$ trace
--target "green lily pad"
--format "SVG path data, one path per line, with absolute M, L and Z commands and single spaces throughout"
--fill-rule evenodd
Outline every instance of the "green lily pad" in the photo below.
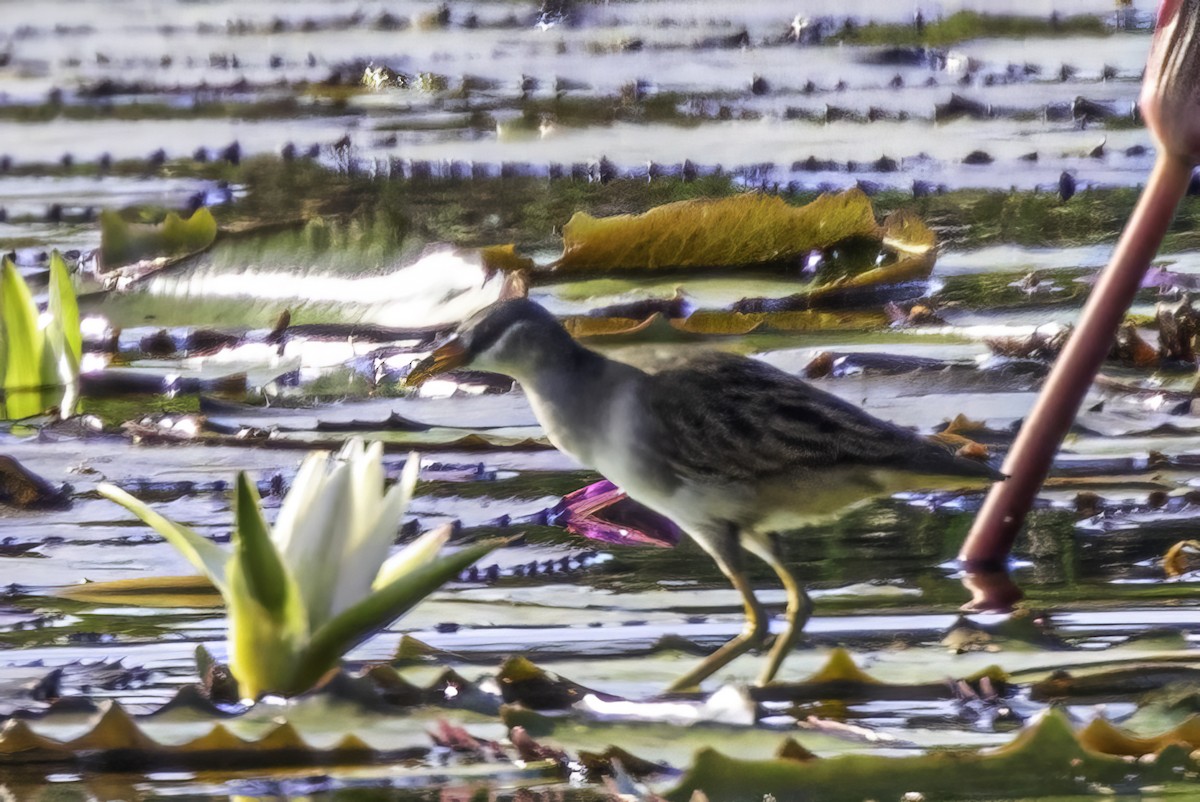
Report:
M 1194 763 L 1183 749 L 1164 749 L 1152 761 L 1132 765 L 1121 756 L 1097 752 L 1073 731 L 1064 713 L 1051 711 L 1005 746 L 988 752 L 956 750 L 905 758 L 892 758 L 856 755 L 802 762 L 788 759 L 746 760 L 726 756 L 712 748 L 700 750 L 682 781 L 665 795 L 668 800 L 684 802 L 698 791 L 713 799 L 758 801 L 768 794 L 779 800 L 858 800 L 870 798 L 895 798 L 898 792 L 926 798 L 956 798 L 991 795 L 1002 787 L 1007 797 L 1084 793 L 1093 784 L 1127 783 L 1134 777 L 1148 785 L 1173 777 L 1177 770 Z

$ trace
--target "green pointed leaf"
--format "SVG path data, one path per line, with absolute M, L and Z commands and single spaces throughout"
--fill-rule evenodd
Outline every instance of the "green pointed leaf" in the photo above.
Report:
M 7 373 L 8 351 L 8 337 L 6 331 L 6 317 L 0 313 L 0 419 L 6 419 L 5 406 L 4 384 Z M 6 256 L 0 259 L 0 270 L 7 274 L 10 262 Z M 2 277 L 0 277 L 0 309 L 3 309 L 3 298 L 4 294 Z
M 49 310 L 63 335 L 67 348 L 67 353 L 72 359 L 77 371 L 82 355 L 82 337 L 80 327 L 80 314 L 75 291 L 65 263 L 59 251 L 53 250 L 50 259 Z
M 269 528 L 262 514 L 260 497 L 254 483 L 245 472 L 239 472 L 235 492 L 235 528 L 233 536 L 235 553 L 249 593 L 273 618 L 283 618 L 290 601 L 299 601 L 289 598 L 289 574 L 271 537 Z
M 508 540 L 494 539 L 474 545 L 435 560 L 377 590 L 315 631 L 301 656 L 295 683 L 305 689 L 318 679 L 348 651 L 405 613 L 478 560 Z
M 79 361 L 72 352 L 71 347 L 62 328 L 55 319 L 43 330 L 44 344 L 42 358 L 41 385 L 43 398 L 37 411 L 41 411 L 57 405 L 60 409 L 60 415 L 64 420 L 74 415 L 79 393 Z
M 245 553 L 238 551 L 230 561 L 227 576 L 230 591 L 226 607 L 229 669 L 239 684 L 239 692 L 243 698 L 255 699 L 268 691 L 290 695 L 297 692 L 293 678 L 300 663 L 299 654 L 308 632 L 303 604 L 285 602 L 290 597 L 295 601 L 294 584 L 288 587 L 288 577 L 283 577 L 280 598 L 286 600 L 276 609 L 270 608 L 260 602 L 249 565 Z
M 299 654 L 308 632 L 304 608 L 297 598 L 294 585 L 285 574 L 282 579 L 279 596 L 282 601 L 278 608 L 270 608 L 260 602 L 255 585 L 262 580 L 251 578 L 256 571 L 249 570 L 252 552 L 239 552 L 230 560 L 227 576 L 230 591 L 227 601 L 227 635 L 229 667 L 239 686 L 239 692 L 243 698 L 255 699 L 268 691 L 290 695 L 299 692 L 295 687 L 294 677 L 301 663 Z
M 43 389 L 61 386 L 63 382 L 63 376 L 60 372 L 59 352 L 65 348 L 65 342 L 60 349 L 56 347 L 56 340 L 61 343 L 62 341 L 61 333 L 57 332 L 53 323 L 41 331 L 42 343 L 39 377 L 36 386 Z M 51 406 L 58 400 L 57 394 L 51 394 Z
M 42 369 L 45 338 L 38 326 L 38 309 L 26 283 L 10 260 L 5 259 L 0 267 L 0 319 L 3 323 L 5 332 L 5 373 L 3 377 L 3 387 L 7 394 L 19 390 L 28 391 L 42 386 Z
M 98 485 L 97 490 L 102 496 L 123 506 L 151 527 L 183 554 L 190 563 L 207 576 L 224 596 L 229 596 L 226 575 L 231 554 L 189 528 L 169 520 L 138 499 L 113 484 L 105 482 Z
M 254 484 L 245 472 L 239 472 L 236 485 L 234 508 L 235 516 L 234 553 L 228 564 L 226 577 L 229 587 L 227 599 L 228 621 L 229 665 L 244 698 L 256 698 L 265 692 L 296 693 L 294 675 L 301 664 L 298 656 L 308 634 L 308 621 L 304 601 L 295 579 L 281 558 L 262 513 L 260 497 Z
M 76 400 L 80 343 L 78 309 L 62 258 L 56 254 L 51 260 L 51 292 L 50 313 L 53 319 L 45 329 L 39 328 L 39 312 L 27 285 L 9 259 L 0 268 L 0 384 L 4 391 L 4 402 L 0 417 L 16 419 L 37 415 L 54 406 L 61 406 L 64 417 L 73 413 Z M 71 331 L 63 329 L 63 314 L 67 317 Z

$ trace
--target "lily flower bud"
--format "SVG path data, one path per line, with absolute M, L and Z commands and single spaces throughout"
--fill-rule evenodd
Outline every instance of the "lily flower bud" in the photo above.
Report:
M 1161 148 L 1172 155 L 1194 163 L 1200 161 L 1200 0 L 1162 0 L 1146 68 L 1139 104 L 1142 116 Z

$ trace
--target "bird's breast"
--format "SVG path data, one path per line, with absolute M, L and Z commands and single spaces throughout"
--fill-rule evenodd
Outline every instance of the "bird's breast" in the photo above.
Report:
M 680 478 L 669 470 L 661 454 L 665 445 L 654 440 L 655 427 L 647 427 L 645 418 L 647 411 L 634 385 L 623 392 L 614 395 L 609 406 L 611 413 L 603 430 L 603 439 L 594 443 L 592 451 L 595 468 L 633 499 L 657 512 L 682 523 L 688 504 Z
M 681 495 L 678 477 L 663 472 L 664 462 L 656 457 L 663 444 L 655 444 L 647 435 L 646 410 L 639 395 L 641 387 L 638 377 L 622 366 L 608 374 L 594 377 L 579 377 L 572 383 L 543 382 L 527 391 L 532 408 L 548 438 L 554 446 L 586 467 L 594 469 L 638 502 L 679 522 L 693 505 Z
M 555 448 L 571 457 L 586 467 L 595 467 L 592 463 L 590 449 L 579 428 L 563 420 L 562 416 L 555 414 L 555 410 L 539 403 L 537 399 L 532 399 L 532 404 L 536 415 L 547 437 Z

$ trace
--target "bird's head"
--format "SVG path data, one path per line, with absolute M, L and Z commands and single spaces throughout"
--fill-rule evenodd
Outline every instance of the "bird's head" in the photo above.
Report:
M 455 334 L 411 370 L 406 383 L 415 386 L 435 375 L 460 367 L 505 374 L 520 380 L 537 367 L 574 348 L 574 342 L 552 313 L 524 297 L 495 303 L 477 313 L 462 323 Z

